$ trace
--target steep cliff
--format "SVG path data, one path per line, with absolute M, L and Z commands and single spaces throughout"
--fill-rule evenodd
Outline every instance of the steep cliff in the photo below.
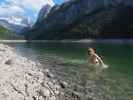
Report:
M 39 24 L 42 20 L 43 22 L 43 19 L 47 17 L 47 16 L 50 11 L 50 9 L 53 7 L 51 5 L 47 4 L 48 5 L 44 5 L 42 8 L 41 10 L 40 8 L 40 13 L 39 11 L 37 22 L 35 24 Z M 34 26 L 35 26 L 36 25 L 34 25 Z
M 133 16 L 132 12 L 133 8 L 133 1 L 131 0 L 83 0 L 71 0 L 69 1 L 64 3 L 60 6 L 53 7 L 50 11 L 48 15 L 41 21 L 41 23 L 36 24 L 30 29 L 26 32 L 26 36 L 24 36 L 28 39 L 68 39 L 95 38 L 99 37 L 106 38 L 112 38 L 129 37 L 133 36 L 132 32 L 133 30 L 132 25 L 133 27 L 133 22 L 132 18 Z

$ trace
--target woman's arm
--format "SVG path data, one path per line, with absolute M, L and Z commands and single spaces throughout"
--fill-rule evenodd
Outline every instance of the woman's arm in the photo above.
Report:
M 96 53 L 95 55 L 101 65 L 104 65 L 104 63 L 102 59 L 101 60 L 101 56 L 100 58 Z

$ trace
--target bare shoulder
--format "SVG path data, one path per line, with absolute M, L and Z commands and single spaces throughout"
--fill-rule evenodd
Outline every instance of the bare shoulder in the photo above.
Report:
M 97 56 L 99 55 L 95 53 L 94 56 L 98 58 L 100 58 L 100 56 Z

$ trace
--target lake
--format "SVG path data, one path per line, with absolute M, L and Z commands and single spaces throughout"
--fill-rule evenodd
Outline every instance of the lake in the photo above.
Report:
M 124 43 L 8 43 L 8 44 L 16 49 L 17 53 L 23 56 L 25 56 L 32 60 L 40 62 L 42 66 L 47 64 L 49 69 L 54 73 L 57 78 L 64 80 L 68 82 L 78 84 L 82 86 L 84 85 L 87 80 L 89 80 L 89 69 L 87 65 L 87 48 L 90 47 L 95 48 L 97 53 L 101 56 L 104 61 L 109 67 L 108 69 L 104 70 L 103 74 L 105 90 L 105 95 L 110 96 L 107 98 L 112 98 L 107 100 L 133 100 L 133 44 L 131 43 L 126 43 L 122 42 Z

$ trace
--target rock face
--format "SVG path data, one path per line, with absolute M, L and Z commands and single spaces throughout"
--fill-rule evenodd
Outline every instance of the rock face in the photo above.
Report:
M 59 100 L 58 97 L 61 93 L 60 88 L 61 86 L 59 85 L 57 80 L 47 77 L 47 74 L 50 73 L 47 69 L 42 71 L 40 67 L 39 68 L 40 64 L 38 63 L 36 63 L 24 57 L 22 57 L 16 54 L 14 49 L 6 45 L 0 44 L 0 100 Z
M 26 35 L 24 36 L 28 39 L 69 39 L 82 38 L 99 37 L 99 34 L 106 37 L 106 32 L 107 33 L 111 33 L 107 35 L 107 37 L 127 36 L 126 35 L 130 37 L 133 30 L 132 26 L 133 22 L 132 18 L 133 16 L 132 12 L 133 8 L 133 1 L 131 0 L 71 0 L 69 1 L 64 3 L 60 6 L 53 7 L 49 13 L 41 22 L 41 23 L 36 24 L 32 27 L 33 28 L 28 30 Z
M 52 7 L 48 4 L 46 5 L 44 5 L 40 11 L 39 13 L 37 22 L 41 22 L 44 18 L 46 18 L 49 12 Z M 36 24 L 37 24 L 37 23 L 36 22 Z

